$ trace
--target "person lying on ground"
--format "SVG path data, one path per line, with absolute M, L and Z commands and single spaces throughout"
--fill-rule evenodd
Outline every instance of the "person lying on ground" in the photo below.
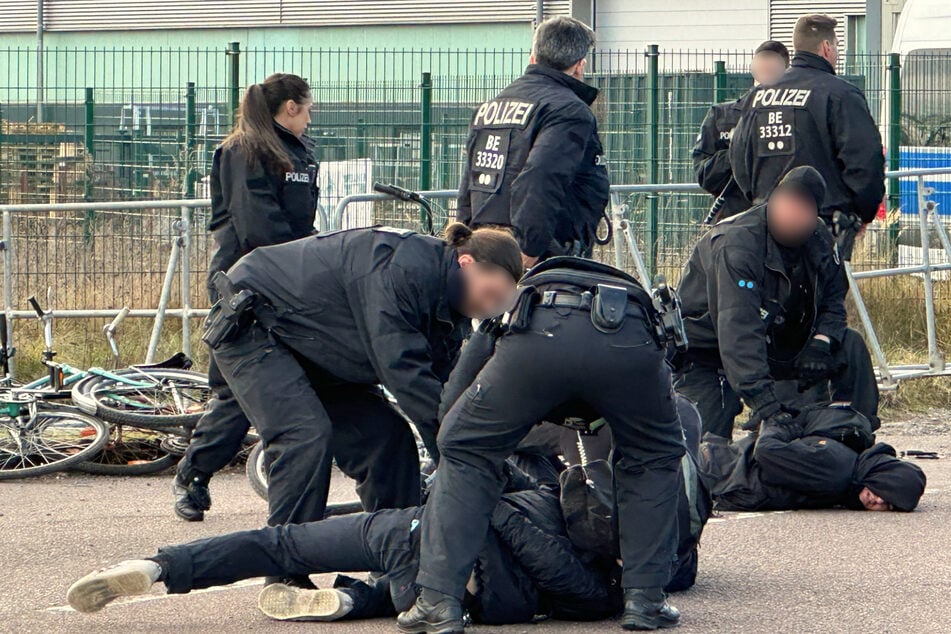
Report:
M 126 561 L 78 580 L 67 592 L 69 604 L 80 613 L 97 612 L 116 598 L 147 593 L 154 583 L 164 583 L 169 593 L 183 593 L 260 576 L 295 576 L 345 571 L 387 574 L 389 584 L 372 585 L 339 575 L 333 589 L 310 590 L 282 584 L 267 585 L 259 596 L 259 608 L 269 617 L 281 620 L 333 621 L 391 616 L 410 607 L 416 599 L 414 580 L 419 562 L 419 538 L 424 506 L 329 518 L 321 521 L 238 532 L 159 549 L 157 554 L 147 559 Z M 506 463 L 510 490 L 495 507 L 489 532 L 467 586 L 467 608 L 473 621 L 489 624 L 527 623 L 545 617 L 573 620 L 598 620 L 615 616 L 621 611 L 620 568 L 615 560 L 599 557 L 574 546 L 568 537 L 549 460 L 522 454 Z
M 781 424 L 764 422 L 758 434 L 751 434 L 730 446 L 725 439 L 712 434 L 705 435 L 700 454 L 701 476 L 711 490 L 717 510 L 746 511 L 813 509 L 839 507 L 860 510 L 909 512 L 915 509 L 925 489 L 926 476 L 919 466 L 897 458 L 894 448 L 884 443 L 873 444 L 869 422 L 860 414 L 848 408 L 815 407 L 804 410 L 793 422 Z

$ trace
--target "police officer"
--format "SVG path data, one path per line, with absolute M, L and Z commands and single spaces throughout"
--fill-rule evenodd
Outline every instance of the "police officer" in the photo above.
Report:
M 767 203 L 718 223 L 698 244 L 684 270 L 680 288 L 690 349 L 677 356 L 676 389 L 698 405 L 703 422 L 703 431 L 731 439 L 734 419 L 742 410 L 741 398 L 753 411 L 751 426 L 763 421 L 781 422 L 790 420 L 796 403 L 823 400 L 848 401 L 877 427 L 878 391 L 869 353 L 859 334 L 846 327 L 845 297 L 848 286 L 831 234 L 816 214 L 823 205 L 825 181 L 812 167 L 798 167 L 790 171 L 773 191 Z
M 743 111 L 745 95 L 735 101 L 713 105 L 703 120 L 692 154 L 695 175 L 700 186 L 716 198 L 707 221 L 711 223 L 744 211 L 752 205 L 736 185 L 729 160 L 729 146 L 733 131 Z M 789 51 L 780 41 L 768 40 L 759 45 L 755 51 L 750 69 L 754 82 L 754 87 L 763 84 L 770 84 L 779 79 L 789 64 Z
M 498 314 L 510 303 L 522 267 L 518 245 L 507 231 L 494 229 L 472 230 L 457 222 L 447 229 L 447 240 L 386 228 L 364 229 L 321 235 L 254 250 L 214 281 L 221 299 L 211 311 L 204 336 L 231 390 L 261 436 L 269 471 L 269 526 L 321 520 L 325 510 L 333 460 L 347 474 L 358 481 L 357 490 L 366 511 L 419 505 L 419 459 L 415 440 L 406 422 L 377 388 L 380 383 L 392 393 L 435 457 L 436 415 L 442 382 L 447 378 L 470 319 Z
M 313 234 L 318 194 L 317 176 L 318 166 L 313 156 L 314 143 L 303 133 L 310 121 L 311 96 L 308 84 L 297 75 L 275 74 L 247 89 L 236 128 L 214 153 L 211 176 L 212 216 L 209 226 L 217 246 L 209 266 L 209 289 L 212 303 L 218 300 L 210 281 L 215 272 L 228 269 L 243 255 L 257 247 L 289 241 Z M 240 448 L 250 425 L 212 358 L 209 365 L 209 383 L 216 396 L 194 431 L 186 454 L 180 462 L 173 486 L 175 514 L 188 521 L 201 521 L 211 502 L 208 483 L 211 476 L 232 461 Z
M 590 108 L 599 91 L 583 82 L 586 58 L 594 43 L 594 32 L 578 20 L 562 16 L 541 23 L 535 33 L 530 63 L 524 75 L 505 88 L 496 98 L 479 106 L 472 120 L 467 145 L 467 164 L 460 184 L 457 219 L 472 227 L 491 225 L 513 227 L 528 266 L 547 256 L 567 254 L 584 256 L 590 252 L 609 197 L 609 182 L 595 117 Z
M 835 66 L 838 61 L 838 42 L 835 32 L 836 20 L 824 15 L 807 15 L 798 19 L 793 36 L 795 52 L 791 69 L 772 85 L 756 87 L 749 97 L 741 120 L 734 130 L 730 151 L 730 161 L 736 181 L 744 195 L 755 204 L 763 204 L 782 177 L 793 167 L 807 165 L 814 167 L 826 178 L 827 191 L 820 215 L 834 230 L 843 259 L 850 259 L 855 236 L 862 225 L 874 219 L 884 196 L 884 160 L 880 134 L 871 116 L 864 96 L 858 88 L 835 75 Z
M 669 371 L 665 362 L 664 342 L 657 336 L 650 298 L 635 280 L 620 271 L 587 259 L 558 257 L 537 265 L 521 282 L 520 298 L 509 315 L 507 331 L 498 338 L 491 357 L 442 421 L 438 441 L 441 459 L 422 523 L 420 570 L 416 581 L 422 592 L 414 607 L 398 617 L 401 632 L 462 633 L 463 627 L 460 602 L 502 487 L 504 461 L 537 422 L 575 413 L 589 420 L 603 415 L 611 427 L 615 441 L 615 477 L 618 500 L 625 595 L 624 628 L 651 629 L 676 625 L 680 614 L 667 604 L 663 589 L 670 579 L 676 550 L 679 467 L 685 448 Z M 631 403 L 631 386 L 637 386 L 637 403 Z

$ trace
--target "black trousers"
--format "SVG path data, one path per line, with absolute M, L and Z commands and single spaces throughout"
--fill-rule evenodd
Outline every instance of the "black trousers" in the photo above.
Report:
M 326 506 L 333 459 L 344 473 L 357 481 L 357 492 L 366 511 L 417 506 L 420 502 L 419 458 L 414 437 L 406 421 L 387 401 L 377 386 L 342 383 L 295 356 L 292 350 L 257 323 L 232 342 L 221 345 L 213 354 L 236 399 L 262 437 L 268 469 L 269 526 L 321 520 Z
M 830 381 L 819 385 L 803 394 L 797 392 L 797 382 L 792 380 L 778 381 L 776 387 L 778 398 L 789 405 L 803 405 L 826 401 L 851 402 L 853 407 L 869 419 L 875 429 L 879 426 L 878 411 L 879 393 L 870 354 L 860 334 L 851 329 L 847 329 L 842 341 L 833 352 L 833 363 L 840 368 Z M 675 385 L 677 391 L 696 404 L 701 416 L 703 432 L 717 435 L 732 440 L 735 417 L 741 413 L 743 406 L 739 396 L 730 385 L 722 369 L 699 364 L 689 363 L 677 373 Z
M 422 525 L 419 585 L 462 599 L 466 582 L 486 535 L 490 514 L 501 494 L 503 463 L 530 429 L 555 407 L 574 401 L 583 401 L 609 421 L 614 437 L 617 460 L 615 475 L 618 500 L 625 587 L 664 587 L 670 577 L 678 537 L 676 519 L 680 459 L 685 450 L 668 368 L 645 320 L 628 317 L 619 333 L 604 334 L 593 328 L 588 311 L 536 308 L 527 332 L 502 336 L 490 360 L 444 418 L 438 438 L 441 458 L 434 488 L 426 506 Z
M 161 564 L 165 572 L 165 584 L 169 593 L 185 593 L 198 589 L 229 584 L 244 579 L 263 576 L 280 577 L 337 572 L 371 572 L 387 574 L 391 582 L 398 608 L 405 609 L 411 605 L 416 595 L 412 582 L 418 563 L 418 541 L 414 543 L 412 532 L 416 528 L 419 509 L 415 507 L 328 518 L 323 521 L 272 527 L 233 533 L 162 548 L 153 559 Z M 363 591 L 350 593 L 356 602 L 350 618 L 369 618 L 392 613 L 392 603 L 370 595 L 371 587 L 361 583 Z
M 251 425 L 220 371 L 212 354 L 210 359 L 208 372 L 209 384 L 215 395 L 206 412 L 201 418 L 193 432 L 187 451 L 179 463 L 177 471 L 180 479 L 186 481 L 197 475 L 208 477 L 230 464 L 240 450 Z

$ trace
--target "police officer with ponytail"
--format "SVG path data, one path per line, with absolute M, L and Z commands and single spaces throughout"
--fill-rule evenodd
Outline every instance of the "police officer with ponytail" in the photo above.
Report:
M 318 195 L 318 166 L 313 155 L 314 144 L 304 133 L 310 121 L 311 93 L 307 82 L 295 75 L 279 73 L 251 86 L 244 97 L 235 129 L 215 151 L 211 173 L 212 217 L 209 224 L 216 246 L 209 268 L 209 288 L 212 304 L 219 298 L 210 281 L 213 274 L 230 268 L 241 257 L 257 247 L 283 243 L 313 234 Z M 179 465 L 173 488 L 176 514 L 187 521 L 201 521 L 211 504 L 208 482 L 212 475 L 230 463 L 241 447 L 250 425 L 212 358 L 209 369 L 209 382 L 217 397 L 194 431 L 190 445 Z
M 590 255 L 609 197 L 609 182 L 595 116 L 590 107 L 599 91 L 583 81 L 588 56 L 595 42 L 595 33 L 583 23 L 570 17 L 557 17 L 541 23 L 535 33 L 530 62 L 525 72 L 494 99 L 479 105 L 472 120 L 467 145 L 467 162 L 459 190 L 457 219 L 470 226 L 510 226 L 515 230 L 527 267 L 547 257 L 562 255 Z
M 329 233 L 254 250 L 212 281 L 220 298 L 208 318 L 204 338 L 229 388 L 261 436 L 268 470 L 269 526 L 323 520 L 334 460 L 343 472 L 357 481 L 357 491 L 366 511 L 420 505 L 420 471 L 416 441 L 407 422 L 388 401 L 379 386 L 387 388 L 419 432 L 427 448 L 436 457 L 437 410 L 442 386 L 452 367 L 471 319 L 498 315 L 510 304 L 522 267 L 518 245 L 508 231 L 493 229 L 472 230 L 456 222 L 448 228 L 445 240 L 412 232 L 381 227 Z M 293 579 L 292 584 L 306 587 L 307 579 Z

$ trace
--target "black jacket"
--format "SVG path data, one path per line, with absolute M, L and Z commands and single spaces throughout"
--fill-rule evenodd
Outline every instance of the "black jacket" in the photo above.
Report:
M 318 166 L 313 156 L 314 144 L 308 137 L 299 138 L 276 123 L 275 130 L 293 164 L 291 172 L 279 173 L 259 160 L 251 164 L 239 149 L 218 147 L 213 158 L 211 177 L 212 213 L 208 228 L 213 233 L 217 247 L 209 267 L 209 280 L 217 271 L 226 271 L 243 255 L 258 247 L 282 243 L 308 236 L 315 232 L 314 224 L 319 192 L 318 183 Z
M 733 175 L 730 163 L 729 148 L 734 129 L 742 114 L 743 98 L 736 101 L 712 106 L 703 120 L 692 154 L 695 177 L 702 188 L 716 198 L 725 193 L 724 202 L 717 215 L 717 220 L 743 212 L 751 207 L 751 203 L 732 179 Z
M 827 192 L 821 213 L 824 218 L 830 218 L 835 210 L 856 214 L 865 222 L 872 222 L 884 197 L 884 159 L 880 134 L 871 116 L 863 93 L 855 86 L 838 77 L 826 60 L 812 53 L 800 52 L 793 59 L 791 67 L 775 84 L 755 87 L 748 97 L 743 117 L 734 130 L 729 157 L 734 176 L 743 193 L 755 204 L 763 203 L 787 171 L 794 167 L 808 165 L 817 169 L 827 181 Z
M 785 308 L 791 289 L 779 247 L 768 234 L 766 222 L 766 206 L 762 205 L 716 224 L 699 242 L 686 265 L 679 288 L 690 348 L 681 359 L 724 369 L 729 383 L 753 409 L 775 402 L 773 375 L 777 350 L 784 350 L 785 341 L 776 336 L 784 320 Z M 810 295 L 814 303 L 811 333 L 827 335 L 833 342 L 841 342 L 846 328 L 845 296 L 848 290 L 846 278 L 829 231 L 822 223 L 817 223 L 817 230 L 803 248 L 810 278 L 813 282 Z
M 567 244 L 580 241 L 582 250 L 593 245 L 593 238 L 609 199 L 609 183 L 595 116 L 589 107 L 598 95 L 598 90 L 559 71 L 532 64 L 525 72 L 494 99 L 481 105 L 472 119 L 467 145 L 468 162 L 460 183 L 457 218 L 468 225 L 509 225 L 515 228 L 523 252 L 530 256 L 565 255 Z
M 329 233 L 256 250 L 241 259 L 228 273 L 236 288 L 252 290 L 265 304 L 256 310 L 258 317 L 284 344 L 342 382 L 384 385 L 396 398 L 403 411 L 415 423 L 429 450 L 434 452 L 438 405 L 442 383 L 447 379 L 470 321 L 452 307 L 463 291 L 456 251 L 435 238 L 389 228 L 373 228 Z

